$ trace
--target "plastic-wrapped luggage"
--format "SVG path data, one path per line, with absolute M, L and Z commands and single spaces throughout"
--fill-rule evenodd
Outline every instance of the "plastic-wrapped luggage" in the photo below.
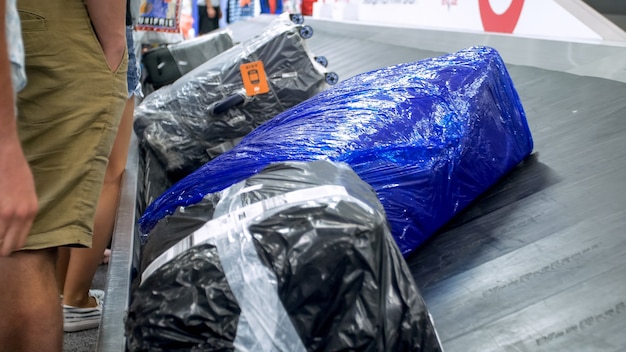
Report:
M 271 22 L 264 32 L 231 48 L 188 73 L 173 83 L 158 90 L 145 98 L 135 111 L 135 132 L 144 146 L 153 150 L 163 164 L 170 179 L 175 181 L 195 170 L 212 158 L 231 148 L 243 137 L 259 125 L 281 112 L 328 88 L 328 82 L 336 84 L 337 75 L 327 71 L 323 65 L 317 62 L 306 46 L 304 37 L 311 35 L 310 27 L 294 24 L 286 13 Z
M 133 291 L 126 321 L 129 351 L 286 351 L 442 351 L 433 324 L 409 270 L 390 234 L 384 211 L 373 190 L 346 165 L 324 161 L 308 163 L 294 162 L 274 164 L 255 175 L 170 216 L 156 227 L 142 251 L 140 284 Z
M 185 74 L 191 71 L 221 53 L 233 47 L 234 45 L 231 31 L 227 29 L 223 29 L 214 31 L 205 35 L 193 39 L 187 40 L 174 44 L 170 44 L 152 49 L 143 54 L 142 61 L 146 74 L 146 82 L 150 84 L 156 89 L 171 84 Z
M 380 69 L 355 76 L 273 118 L 249 134 L 233 149 L 221 155 L 170 188 L 147 208 L 140 219 L 140 229 L 145 234 L 162 218 L 177 208 L 198 202 L 204 195 L 221 190 L 254 174 L 271 163 L 288 160 L 328 159 L 348 163 L 360 177 L 375 189 L 389 219 L 393 236 L 404 254 L 410 253 L 532 152 L 533 142 L 522 105 L 504 63 L 496 50 L 488 47 L 475 47 L 439 57 Z
M 169 188 L 173 185 L 169 180 L 161 163 L 151 150 L 140 147 L 138 163 L 138 174 L 143 176 L 139 178 L 138 188 L 136 210 L 139 215 L 144 212 L 147 206 L 160 196 Z
M 218 191 L 252 175 L 271 163 L 288 160 L 328 159 L 348 163 L 360 177 L 374 188 L 385 209 L 395 239 L 404 255 L 412 251 L 531 153 L 533 145 L 524 110 L 504 63 L 496 50 L 486 47 L 476 47 L 435 58 L 381 69 L 355 76 L 268 121 L 243 139 L 235 148 L 221 155 L 170 188 L 147 208 L 139 221 L 142 232 L 147 233 L 159 220 L 179 207 L 199 202 L 204 195 Z

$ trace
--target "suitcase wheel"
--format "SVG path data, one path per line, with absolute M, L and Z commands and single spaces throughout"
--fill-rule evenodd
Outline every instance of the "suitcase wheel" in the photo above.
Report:
M 307 25 L 300 27 L 300 34 L 302 38 L 307 39 L 311 38 L 313 35 L 313 29 L 311 26 Z
M 329 72 L 325 74 L 325 80 L 327 83 L 331 85 L 335 85 L 338 81 L 339 79 L 338 75 L 334 72 Z
M 299 25 L 304 23 L 304 16 L 300 14 L 290 14 L 290 18 L 293 23 Z
M 327 67 L 328 63 L 328 61 L 326 57 L 322 56 L 317 56 L 314 58 L 316 62 L 325 67 Z

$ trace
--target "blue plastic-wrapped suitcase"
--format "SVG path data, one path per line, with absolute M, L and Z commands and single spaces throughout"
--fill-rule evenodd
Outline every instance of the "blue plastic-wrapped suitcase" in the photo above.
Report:
M 219 156 L 173 186 L 147 208 L 140 220 L 140 227 L 145 234 L 161 219 L 178 208 L 199 202 L 205 195 L 221 190 L 256 173 L 269 164 L 281 161 L 327 159 L 346 163 L 376 191 L 391 225 L 392 234 L 404 254 L 411 252 L 512 169 L 532 152 L 533 144 L 531 134 L 521 102 L 502 59 L 495 49 L 487 47 L 474 47 L 439 57 L 385 68 L 358 75 L 278 115 L 249 134 L 233 149 Z

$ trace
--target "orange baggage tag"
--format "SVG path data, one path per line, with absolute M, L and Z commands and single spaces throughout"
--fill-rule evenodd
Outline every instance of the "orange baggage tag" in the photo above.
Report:
M 262 61 L 257 61 L 253 62 L 247 63 L 241 65 L 240 69 L 245 90 L 248 96 L 252 96 L 260 94 L 264 94 L 269 92 L 269 86 Z

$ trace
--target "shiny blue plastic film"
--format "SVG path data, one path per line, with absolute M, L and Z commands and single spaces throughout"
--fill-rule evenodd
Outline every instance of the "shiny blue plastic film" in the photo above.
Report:
M 395 240 L 404 255 L 411 252 L 532 152 L 533 142 L 522 105 L 503 61 L 495 49 L 487 47 L 474 47 L 441 57 L 379 69 L 353 77 L 282 113 L 252 131 L 233 149 L 219 156 L 176 184 L 150 205 L 140 219 L 141 232 L 146 233 L 162 218 L 170 214 L 178 207 L 197 203 L 207 194 L 219 191 L 256 173 L 273 162 L 292 160 L 303 161 L 321 159 L 345 162 L 366 182 L 372 186 L 384 207 Z

